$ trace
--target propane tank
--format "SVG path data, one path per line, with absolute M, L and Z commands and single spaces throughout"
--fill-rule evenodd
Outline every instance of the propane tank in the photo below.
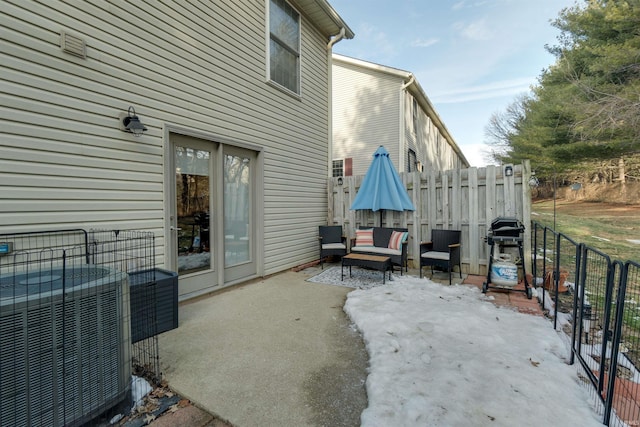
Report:
M 511 255 L 507 254 L 499 254 L 491 266 L 491 283 L 497 286 L 508 287 L 514 287 L 518 282 L 518 269 L 515 263 L 511 262 Z

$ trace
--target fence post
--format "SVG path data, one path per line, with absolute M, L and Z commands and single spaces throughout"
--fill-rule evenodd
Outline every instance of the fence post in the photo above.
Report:
M 582 254 L 584 251 L 585 246 L 581 242 L 578 246 L 577 252 L 580 254 L 576 262 L 578 268 L 576 273 L 575 284 L 576 288 L 574 291 L 574 299 L 572 311 L 572 317 L 573 321 L 570 358 L 569 363 L 572 366 L 575 362 L 575 353 L 574 351 L 576 343 L 576 335 L 582 334 L 582 326 L 581 328 L 583 313 L 583 307 L 578 311 L 578 305 L 580 302 L 581 306 L 584 299 L 584 294 L 585 274 L 583 274 L 584 268 L 582 258 Z M 580 350 L 580 343 L 578 343 L 578 353 Z M 578 312 L 581 314 L 578 318 Z
M 622 270 L 619 279 L 619 286 L 616 301 L 617 305 L 614 320 L 615 328 L 613 332 L 612 343 L 611 364 L 606 392 L 605 407 L 603 421 L 604 425 L 609 425 L 613 404 L 615 383 L 618 365 L 617 361 L 622 329 L 628 270 L 629 262 L 624 265 L 619 261 L 615 261 L 611 266 L 608 279 L 613 287 L 615 279 L 615 274 L 616 266 Z

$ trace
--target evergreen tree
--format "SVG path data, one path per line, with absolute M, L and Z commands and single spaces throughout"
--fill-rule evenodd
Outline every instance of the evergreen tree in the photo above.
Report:
M 531 96 L 515 102 L 522 104 L 521 113 L 509 126 L 509 130 L 499 142 L 493 136 L 499 129 L 500 120 L 490 120 L 487 130 L 494 160 L 517 162 L 527 157 L 532 160 L 532 167 L 540 171 L 573 168 L 589 163 L 640 153 L 640 0 L 587 0 L 582 3 L 563 10 L 553 25 L 562 31 L 556 46 L 546 48 L 556 56 L 556 62 L 542 73 Z M 513 115 L 508 111 L 502 115 L 494 115 L 498 119 Z

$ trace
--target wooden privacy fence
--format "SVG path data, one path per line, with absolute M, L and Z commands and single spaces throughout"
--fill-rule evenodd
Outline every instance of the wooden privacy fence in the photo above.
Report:
M 531 174 L 529 160 L 521 165 L 507 165 L 457 170 L 404 173 L 399 174 L 417 210 L 404 212 L 384 211 L 382 222 L 384 227 L 404 227 L 409 229 L 409 243 L 408 250 L 410 266 L 417 267 L 419 263 L 419 243 L 429 241 L 432 229 L 453 229 L 462 231 L 462 253 L 463 273 L 486 275 L 489 249 L 485 238 L 492 222 L 497 216 L 517 217 L 526 227 L 524 235 L 525 265 L 530 265 L 531 190 L 528 184 Z M 380 226 L 380 212 L 349 210 L 364 176 L 350 176 L 338 178 L 328 178 L 328 225 L 342 225 L 348 240 L 355 237 L 355 230 L 361 226 Z M 512 174 L 504 173 L 510 169 Z

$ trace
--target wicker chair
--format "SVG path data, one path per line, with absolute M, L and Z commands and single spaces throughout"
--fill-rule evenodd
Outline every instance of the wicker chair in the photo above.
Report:
M 323 270 L 323 261 L 326 256 L 339 256 L 341 257 L 347 254 L 346 238 L 342 233 L 342 226 L 319 226 L 319 235 L 318 235 L 320 255 L 320 265 Z
M 460 278 L 462 278 L 461 269 L 460 247 L 461 231 L 455 230 L 440 230 L 432 229 L 431 242 L 420 243 L 420 277 L 422 277 L 422 268 L 426 266 L 431 266 L 432 276 L 433 274 L 433 267 L 436 266 L 445 269 L 449 274 L 449 284 L 451 285 L 453 266 L 458 265 L 460 273 Z

